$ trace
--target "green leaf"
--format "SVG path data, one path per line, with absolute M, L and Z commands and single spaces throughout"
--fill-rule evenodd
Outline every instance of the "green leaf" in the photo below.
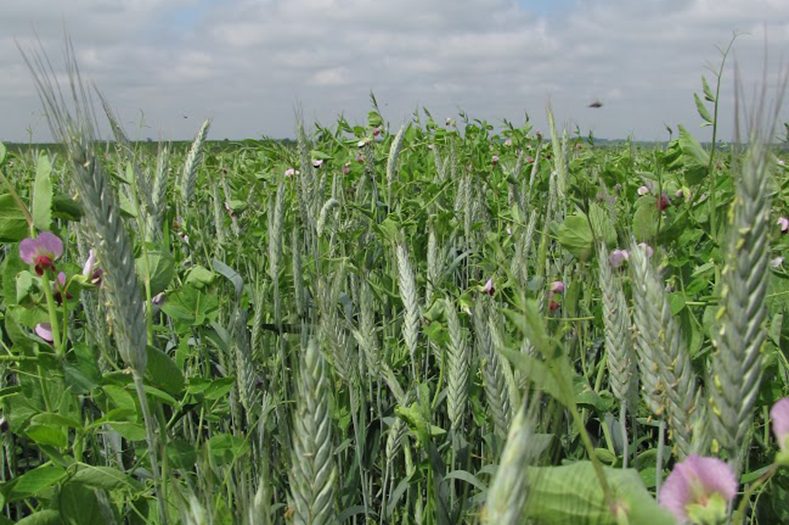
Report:
M 178 397 L 183 390 L 185 381 L 181 370 L 169 356 L 160 350 L 152 346 L 147 346 L 147 362 L 146 373 L 150 378 L 153 385 L 158 387 L 166 392 Z
M 713 121 L 711 116 L 698 95 L 695 93 L 693 94 L 696 107 L 698 113 L 705 122 L 703 125 L 705 126 L 712 125 Z
M 61 489 L 57 499 L 60 512 L 64 524 L 69 525 L 106 525 L 106 519 L 103 515 L 98 501 L 93 489 L 78 483 L 70 482 L 64 485 Z
M 62 525 L 62 520 L 59 512 L 51 509 L 46 509 L 30 515 L 16 522 L 17 525 Z
M 62 449 L 68 445 L 68 438 L 62 427 L 51 425 L 30 424 L 25 432 L 26 436 L 39 445 L 50 445 Z
M 185 282 L 193 286 L 198 289 L 201 289 L 213 283 L 217 275 L 217 274 L 201 265 L 196 265 L 190 269 L 186 277 Z
M 530 489 L 524 514 L 526 518 L 542 525 L 614 525 L 621 523 L 659 525 L 675 525 L 675 519 L 667 510 L 662 508 L 648 492 L 640 478 L 638 472 L 632 469 L 623 470 L 604 467 L 605 476 L 613 493 L 616 508 L 622 509 L 627 514 L 627 520 L 618 521 L 609 508 L 605 499 L 593 466 L 590 461 L 582 461 L 569 465 L 554 467 L 529 467 L 527 471 Z
M 501 348 L 499 352 L 510 361 L 513 365 L 525 377 L 534 383 L 537 388 L 547 393 L 564 405 L 568 406 L 572 403 L 572 399 L 567 396 L 557 381 L 553 371 L 551 365 L 523 352 Z
M 143 281 L 150 280 L 151 294 L 155 295 L 165 290 L 174 276 L 174 260 L 171 254 L 162 250 L 153 249 L 142 255 L 135 260 L 136 269 L 138 274 Z
M 16 279 L 16 302 L 10 304 L 19 304 L 25 300 L 33 286 L 34 279 L 32 274 L 28 271 L 24 270 L 17 274 Z
M 29 232 L 28 224 L 25 218 L 23 211 L 18 207 L 17 202 L 10 193 L 0 194 L 0 242 L 16 242 L 21 240 L 28 236 Z
M 112 421 L 107 424 L 117 432 L 125 439 L 131 441 L 141 441 L 147 438 L 145 429 L 141 424 L 137 423 L 121 421 Z
M 214 270 L 226 278 L 233 284 L 236 295 L 239 297 L 243 289 L 243 279 L 239 273 L 232 268 L 221 261 L 212 258 L 212 265 Z
M 74 200 L 64 195 L 56 194 L 53 198 L 52 207 L 53 217 L 69 221 L 79 221 L 83 214 L 81 206 Z
M 45 490 L 50 488 L 56 484 L 66 476 L 66 471 L 61 467 L 51 464 L 45 464 L 33 469 L 7 483 L 3 487 L 3 492 L 6 494 L 7 502 L 12 502 L 32 496 L 41 496 Z
M 52 211 L 53 191 L 51 177 L 52 166 L 47 155 L 43 154 L 38 157 L 34 186 L 32 204 L 32 214 L 34 226 L 41 230 L 49 230 L 51 225 L 52 217 Z
M 679 134 L 676 144 L 679 154 L 671 163 L 670 167 L 674 169 L 684 169 L 685 173 L 686 183 L 690 188 L 702 182 L 707 174 L 707 169 L 709 162 L 709 155 L 695 138 L 682 125 L 678 126 Z
M 70 479 L 71 482 L 77 482 L 89 487 L 110 491 L 127 488 L 135 489 L 139 486 L 138 482 L 121 471 L 115 468 L 106 466 L 94 466 L 85 464 L 80 466 L 76 472 Z
M 701 78 L 702 82 L 704 97 L 708 102 L 715 102 L 715 97 L 706 79 L 703 75 Z
M 652 240 L 656 234 L 659 220 L 659 213 L 655 196 L 646 195 L 639 198 L 636 204 L 636 210 L 633 217 L 633 233 L 637 241 L 644 242 Z
M 6 146 L 1 142 L 0 143 L 0 166 L 4 162 L 7 152 Z
M 579 212 L 565 218 L 564 222 L 559 226 L 558 233 L 558 240 L 559 244 L 580 260 L 586 260 L 592 252 L 593 244 L 593 236 L 586 215 Z
M 609 212 L 593 201 L 589 207 L 589 215 L 590 221 L 598 238 L 603 240 L 609 248 L 617 245 L 617 236 L 615 228 L 610 216 Z

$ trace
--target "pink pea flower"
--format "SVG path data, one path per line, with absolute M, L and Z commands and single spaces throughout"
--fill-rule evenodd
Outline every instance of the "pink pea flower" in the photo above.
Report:
M 482 289 L 482 292 L 488 295 L 493 296 L 495 292 L 494 282 L 493 281 L 492 277 L 486 281 L 486 282 Z
M 374 137 L 378 137 L 381 133 L 382 131 L 381 127 L 375 127 L 373 130 L 373 135 Z
M 627 250 L 615 249 L 610 253 L 608 258 L 610 265 L 614 268 L 619 268 L 625 261 L 629 260 L 629 253 Z
M 362 148 L 366 146 L 370 141 L 366 138 L 359 141 L 358 140 L 357 146 L 358 148 Z
M 493 155 L 491 159 L 493 166 L 495 166 L 498 164 L 499 160 L 499 156 L 497 155 Z
M 784 257 L 782 256 L 777 256 L 769 261 L 770 266 L 775 269 L 777 269 L 781 267 L 784 261 Z
M 782 216 L 777 220 L 776 224 L 779 226 L 781 233 L 785 233 L 789 232 L 789 218 Z
M 505 147 L 511 147 L 513 143 L 513 142 L 511 138 L 507 138 L 503 143 Z
M 644 242 L 642 242 L 638 244 L 638 246 L 641 250 L 643 250 L 647 257 L 650 258 L 653 256 L 654 252 L 653 248 Z
M 59 306 L 64 302 L 64 294 L 67 301 L 73 298 L 73 295 L 67 291 L 66 287 L 67 275 L 63 272 L 59 272 L 55 280 L 54 285 L 54 290 L 53 297 Z
M 42 339 L 48 343 L 53 343 L 54 340 L 50 323 L 40 323 L 35 326 L 34 330 L 36 334 Z
M 690 455 L 683 461 L 676 464 L 660 490 L 659 499 L 660 505 L 666 508 L 682 523 L 722 523 L 726 516 L 728 502 L 735 497 L 738 485 L 736 478 L 730 466 L 718 458 Z
M 650 193 L 650 189 L 647 185 L 642 185 L 637 189 L 637 193 L 639 196 L 643 196 L 648 194 Z
M 351 170 L 350 163 L 348 163 L 346 162 L 342 167 L 342 172 L 344 175 L 348 175 L 349 174 Z
M 552 293 L 562 294 L 565 290 L 565 285 L 562 281 L 558 280 L 557 281 L 553 281 L 549 286 L 549 291 Z
M 776 458 L 776 462 L 782 465 L 789 466 L 789 398 L 783 398 L 774 404 L 770 411 L 770 416 L 772 420 L 773 431 L 779 446 L 779 451 Z
M 87 278 L 91 276 L 93 272 L 96 261 L 96 256 L 94 250 L 90 248 L 89 255 L 83 267 L 82 271 L 82 275 Z
M 289 168 L 284 172 L 284 176 L 287 177 L 291 177 L 295 176 L 299 174 L 299 171 L 292 167 L 290 168 Z
M 20 258 L 26 263 L 34 265 L 36 273 L 41 277 L 46 269 L 54 269 L 54 261 L 60 257 L 63 253 L 63 243 L 58 237 L 50 232 L 43 232 L 34 238 L 26 238 L 20 242 L 19 249 Z
M 317 169 L 321 167 L 322 166 L 324 161 L 321 159 L 317 159 L 312 162 L 313 167 Z

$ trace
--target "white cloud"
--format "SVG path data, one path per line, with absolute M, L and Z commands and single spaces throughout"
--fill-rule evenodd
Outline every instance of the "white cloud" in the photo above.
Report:
M 665 137 L 664 124 L 698 125 L 691 94 L 700 88 L 699 76 L 721 60 L 715 46 L 725 46 L 734 29 L 752 33 L 739 38 L 734 49 L 748 86 L 759 79 L 766 27 L 771 74 L 779 72 L 782 50 L 789 49 L 789 3 L 777 0 L 650 0 L 579 0 L 559 14 L 544 17 L 511 0 L 402 0 L 395 2 L 372 0 L 74 0 L 66 3 L 55 0 L 4 0 L 0 12 L 0 35 L 14 35 L 25 46 L 32 45 L 34 27 L 53 60 L 59 58 L 64 25 L 72 36 L 84 74 L 95 82 L 134 131 L 143 110 L 147 124 L 139 135 L 191 137 L 203 116 L 213 116 L 212 137 L 289 136 L 294 128 L 293 107 L 301 104 L 307 117 L 330 123 L 339 112 L 358 120 L 367 112 L 369 90 L 374 90 L 388 119 L 397 124 L 422 104 L 436 115 L 448 115 L 462 108 L 471 115 L 497 122 L 504 118 L 517 120 L 527 111 L 542 128 L 544 108 L 549 99 L 561 122 L 593 130 L 597 136 L 621 137 L 631 133 L 646 139 Z M 0 38 L 0 139 L 24 139 L 29 125 L 39 137 L 46 134 L 31 79 L 11 38 Z M 731 134 L 732 68 L 724 76 L 722 137 Z M 597 97 L 605 104 L 599 111 L 585 107 Z

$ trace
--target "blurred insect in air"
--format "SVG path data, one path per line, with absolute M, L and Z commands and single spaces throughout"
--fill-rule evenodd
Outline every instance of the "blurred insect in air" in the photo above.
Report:
M 596 99 L 595 100 L 587 106 L 590 108 L 600 108 L 604 105 L 603 104 L 600 100 Z

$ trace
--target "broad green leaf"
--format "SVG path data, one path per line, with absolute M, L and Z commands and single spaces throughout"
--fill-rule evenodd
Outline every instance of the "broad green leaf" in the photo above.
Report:
M 703 90 L 705 100 L 709 102 L 715 102 L 715 97 L 706 79 L 707 78 L 703 76 L 701 77 Z
M 529 481 L 529 496 L 527 500 L 524 517 L 542 525 L 615 525 L 619 523 L 628 523 L 632 525 L 675 525 L 674 517 L 666 510 L 660 507 L 644 486 L 637 471 L 631 469 L 627 470 L 604 468 L 606 478 L 614 495 L 615 506 L 627 513 L 627 521 L 617 521 L 608 506 L 591 462 L 582 461 L 569 465 L 554 467 L 528 467 L 527 474 Z
M 15 293 L 16 300 L 13 304 L 20 304 L 26 299 L 33 286 L 34 278 L 30 272 L 25 270 L 17 274 L 16 279 L 16 295 Z
M 23 212 L 18 206 L 16 201 L 11 194 L 5 193 L 0 195 L 0 242 L 13 242 L 20 241 L 29 235 L 29 228 Z
M 676 144 L 680 154 L 671 162 L 670 167 L 676 169 L 684 169 L 687 186 L 692 187 L 702 182 L 707 174 L 707 169 L 709 161 L 709 155 L 695 138 L 681 124 L 679 127 L 679 137 Z
M 656 234 L 659 220 L 659 212 L 657 206 L 657 202 L 654 196 L 645 195 L 639 198 L 636 204 L 636 209 L 633 218 L 633 233 L 637 241 L 644 242 L 652 240 Z
M 71 482 L 76 482 L 92 488 L 101 489 L 109 491 L 128 488 L 135 489 L 139 486 L 138 482 L 121 471 L 113 467 L 103 466 L 97 466 L 82 464 L 70 479 Z
M 49 445 L 60 449 L 65 448 L 68 444 L 68 438 L 63 427 L 53 425 L 39 424 L 30 424 L 25 431 L 26 436 L 39 445 Z
M 230 435 L 225 433 L 216 433 L 204 444 L 210 455 L 214 458 L 218 465 L 231 463 L 242 455 L 245 454 L 248 448 L 248 443 L 243 437 Z
M 184 379 L 182 371 L 169 356 L 160 350 L 152 346 L 147 346 L 147 362 L 146 373 L 150 378 L 152 384 L 175 396 L 179 396 L 183 390 L 184 386 Z
M 172 255 L 162 250 L 153 249 L 142 255 L 135 260 L 136 269 L 138 274 L 143 281 L 150 280 L 151 294 L 155 295 L 165 290 L 174 276 L 174 261 Z
M 5 159 L 7 152 L 6 146 L 1 142 L 0 143 L 0 165 L 2 165 Z
M 53 198 L 52 207 L 53 217 L 69 221 L 79 221 L 83 214 L 81 206 L 74 200 L 64 195 L 56 194 Z
M 52 509 L 46 509 L 32 514 L 16 522 L 17 525 L 62 525 L 62 520 L 59 512 Z
M 593 244 L 593 236 L 586 215 L 579 212 L 565 218 L 564 222 L 559 226 L 558 233 L 558 242 L 575 257 L 581 260 L 586 260 L 592 252 Z
M 694 92 L 694 99 L 696 107 L 698 113 L 704 121 L 704 126 L 712 125 L 713 122 L 712 117 L 702 101 L 698 95 Z
M 57 483 L 66 476 L 66 471 L 61 467 L 51 464 L 45 464 L 23 474 L 19 477 L 3 485 L 3 491 L 6 496 L 7 502 L 11 502 L 28 497 L 33 496 L 42 495 L 44 491 Z
M 201 265 L 196 265 L 190 269 L 186 277 L 185 282 L 193 286 L 198 289 L 201 289 L 208 285 L 212 284 L 216 278 L 217 274 Z
M 92 488 L 87 487 L 81 484 L 70 481 L 60 489 L 57 500 L 62 520 L 65 525 L 106 525 L 106 519 L 103 515 L 96 496 Z
M 593 201 L 589 207 L 589 215 L 590 221 L 598 238 L 603 240 L 609 248 L 617 245 L 617 234 L 609 213 L 602 207 Z
M 146 432 L 144 427 L 138 423 L 122 421 L 112 421 L 107 424 L 117 432 L 125 439 L 131 441 L 142 441 L 146 439 Z
M 40 230 L 49 230 L 51 225 L 52 217 L 52 211 L 53 191 L 51 177 L 52 167 L 48 157 L 45 153 L 38 157 L 34 186 L 32 204 L 32 215 L 34 225 Z

